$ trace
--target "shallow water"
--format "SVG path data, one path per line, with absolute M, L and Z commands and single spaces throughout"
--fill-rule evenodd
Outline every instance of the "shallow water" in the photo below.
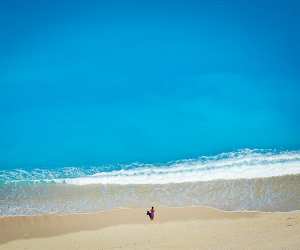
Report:
M 143 164 L 137 164 L 83 168 L 68 168 L 51 170 L 42 169 L 5 171 L 1 171 L 0 198 L 0 212 L 1 216 L 14 215 L 29 215 L 49 213 L 63 213 L 86 212 L 105 210 L 117 207 L 135 207 L 155 205 L 182 206 L 205 205 L 227 210 L 291 211 L 300 209 L 300 153 L 296 151 L 288 151 L 282 152 L 255 150 L 243 150 L 210 157 L 203 157 L 157 165 Z

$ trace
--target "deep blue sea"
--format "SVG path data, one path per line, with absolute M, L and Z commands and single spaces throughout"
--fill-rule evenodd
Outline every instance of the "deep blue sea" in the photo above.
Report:
M 293 0 L 281 1 L 258 0 L 248 1 L 141 1 L 112 1 L 74 0 L 48 1 L 29 0 L 25 1 L 0 1 L 0 215 L 27 215 L 49 213 L 89 212 L 118 207 L 165 205 L 173 206 L 206 205 L 228 210 L 251 210 L 284 211 L 300 209 L 300 62 L 299 3 Z

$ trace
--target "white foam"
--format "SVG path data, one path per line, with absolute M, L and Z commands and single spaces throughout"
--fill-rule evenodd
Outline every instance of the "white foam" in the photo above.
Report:
M 118 184 L 122 185 L 131 184 L 159 184 L 208 181 L 220 179 L 245 179 L 300 174 L 300 151 L 283 151 L 279 152 L 270 150 L 256 150 L 245 149 L 234 152 L 224 153 L 214 156 L 202 156 L 196 159 L 189 159 L 161 164 L 147 164 L 135 163 L 121 166 L 119 165 L 83 167 L 70 167 L 58 169 L 34 169 L 30 171 L 25 171 L 24 169 L 8 170 L 0 170 L 0 180 L 6 183 L 27 181 L 32 182 L 53 182 L 77 185 L 100 184 Z

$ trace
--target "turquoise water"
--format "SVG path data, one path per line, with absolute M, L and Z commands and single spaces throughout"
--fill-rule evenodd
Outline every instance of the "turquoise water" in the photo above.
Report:
M 0 215 L 9 215 L 92 211 L 121 206 L 149 205 L 153 203 L 169 205 L 209 205 L 231 210 L 239 209 L 290 210 L 299 209 L 299 195 L 300 105 L 300 67 L 299 2 L 290 0 L 282 1 L 155 1 L 137 3 L 131 0 L 106 2 L 98 1 L 46 1 L 28 0 L 25 4 L 18 1 L 0 1 Z
M 47 168 L 141 162 L 153 163 L 174 161 L 189 158 L 196 158 L 200 155 L 214 155 L 246 148 L 286 150 L 300 150 L 300 112 L 299 38 L 298 26 L 300 22 L 298 13 L 299 5 L 296 1 L 254 1 L 249 2 L 194 1 L 170 3 L 166 1 L 136 4 L 132 1 L 109 3 L 86 1 L 71 2 L 64 0 L 57 3 L 31 0 L 25 5 L 12 1 L 0 3 L 0 120 L 0 169 L 27 168 Z M 31 11 L 30 6 L 35 6 L 36 11 Z

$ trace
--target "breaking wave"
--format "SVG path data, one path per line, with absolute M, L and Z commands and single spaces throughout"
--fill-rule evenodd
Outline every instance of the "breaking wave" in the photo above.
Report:
M 281 211 L 300 210 L 300 151 L 251 150 L 245 149 L 239 151 L 221 154 L 214 156 L 203 156 L 196 159 L 190 159 L 172 162 L 165 164 L 143 164 L 137 163 L 126 165 L 111 165 L 96 167 L 73 167 L 57 169 L 39 169 L 27 170 L 21 169 L 0 171 L 0 215 L 4 216 L 13 215 L 29 215 L 51 213 L 67 213 L 99 211 L 119 207 L 144 207 L 152 205 L 181 206 L 206 205 L 228 210 L 248 210 Z
M 23 181 L 32 182 L 50 182 L 79 185 L 98 184 L 119 184 L 123 185 L 132 184 L 159 184 L 209 181 L 221 179 L 246 179 L 288 175 L 295 174 L 300 174 L 300 151 L 282 151 L 278 152 L 273 150 L 255 150 L 245 149 L 236 152 L 224 153 L 214 156 L 202 156 L 196 159 L 189 159 L 161 164 L 149 164 L 135 163 L 127 165 L 112 165 L 96 167 L 71 167 L 53 170 L 41 169 L 34 169 L 30 171 L 26 171 L 21 169 L 6 171 L 0 171 L 0 181 L 7 183 Z

